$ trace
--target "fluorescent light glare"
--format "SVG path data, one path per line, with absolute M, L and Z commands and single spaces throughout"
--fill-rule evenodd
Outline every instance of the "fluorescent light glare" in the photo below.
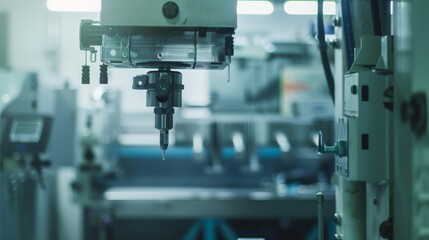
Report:
M 286 1 L 284 5 L 284 9 L 287 14 L 296 15 L 316 15 L 317 13 L 317 1 Z M 336 13 L 336 3 L 333 1 L 325 1 L 323 7 L 324 16 L 325 15 L 335 15 Z
M 268 15 L 273 13 L 274 9 L 274 7 L 272 3 L 268 1 L 238 1 L 237 6 L 237 13 L 239 14 L 243 14 L 264 15 Z
M 48 10 L 52 11 L 67 12 L 100 12 L 101 8 L 101 0 L 47 0 L 47 6 Z

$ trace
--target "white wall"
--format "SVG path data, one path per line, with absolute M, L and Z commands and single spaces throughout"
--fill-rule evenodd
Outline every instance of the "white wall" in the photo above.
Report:
M 238 15 L 238 28 L 236 32 L 238 34 L 245 34 L 251 32 L 258 32 L 266 35 L 268 39 L 275 41 L 286 41 L 290 42 L 299 41 L 306 41 L 307 39 L 312 21 L 315 20 L 315 16 L 305 16 L 289 15 L 284 12 L 282 4 L 275 4 L 274 12 L 270 15 Z

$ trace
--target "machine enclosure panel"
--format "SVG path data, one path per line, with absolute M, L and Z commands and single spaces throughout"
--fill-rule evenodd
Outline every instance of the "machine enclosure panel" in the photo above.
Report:
M 349 74 L 345 76 L 344 89 L 344 115 L 351 117 L 358 117 L 359 115 L 359 102 L 357 90 L 358 90 L 358 74 Z M 354 91 L 351 89 L 355 89 L 356 92 L 352 92 Z
M 343 133 L 347 128 L 348 150 L 348 158 L 337 158 L 337 172 L 351 180 L 372 182 L 376 183 L 381 181 L 388 180 L 388 145 L 388 123 L 390 116 L 390 112 L 383 106 L 384 98 L 383 93 L 389 86 L 391 82 L 391 76 L 378 74 L 369 72 L 363 72 L 349 74 L 345 76 L 344 91 L 344 114 L 347 118 L 347 124 L 343 124 Z M 351 88 L 355 84 L 357 90 L 352 93 Z
M 172 1 L 168 0 L 102 0 L 101 15 L 101 25 L 107 26 L 166 27 L 190 27 L 237 28 L 237 14 L 236 12 L 237 0 L 178 0 L 174 1 L 180 10 L 177 17 L 169 19 L 164 16 L 162 11 L 164 4 Z

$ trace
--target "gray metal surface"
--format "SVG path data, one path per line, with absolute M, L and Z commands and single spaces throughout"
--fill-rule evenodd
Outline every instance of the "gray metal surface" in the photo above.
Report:
M 50 138 L 51 140 L 49 144 L 48 149 L 54 168 L 62 166 L 74 166 L 76 159 L 76 148 L 78 140 L 76 136 L 77 131 L 76 126 L 77 112 L 76 91 L 69 89 L 63 89 L 61 90 L 54 90 L 55 101 L 54 114 L 54 122 Z
M 9 63 L 9 45 L 10 45 L 8 40 L 9 38 L 9 14 L 4 12 L 0 12 L 0 35 L 3 36 L 0 40 L 0 68 L 7 68 Z
M 135 67 L 156 68 L 164 65 L 173 67 L 176 69 L 224 69 L 228 64 L 225 59 L 225 37 L 232 35 L 212 32 L 207 32 L 207 37 L 199 37 L 197 32 L 193 30 L 187 31 L 168 29 L 169 30 L 147 31 L 140 34 L 130 36 L 126 34 L 122 34 L 112 36 L 104 35 L 101 51 L 101 60 L 117 67 Z
M 429 192 L 427 185 L 428 167 L 428 145 L 424 138 L 417 138 L 411 131 L 409 124 L 402 121 L 400 114 L 396 114 L 394 121 L 394 199 L 394 222 L 394 239 L 409 239 L 413 240 L 428 239 L 429 235 L 429 226 L 428 217 L 429 201 L 423 196 Z M 418 91 L 428 94 L 428 75 L 427 54 L 429 50 L 429 29 L 421 24 L 426 23 L 429 1 L 418 1 L 402 0 L 394 3 L 394 12 L 395 54 L 395 85 L 395 108 L 405 101 L 409 101 L 411 94 Z
M 416 239 L 413 227 L 414 219 L 414 209 L 412 206 L 413 199 L 412 178 L 412 153 L 413 145 L 412 134 L 408 126 L 402 123 L 399 114 L 395 114 L 394 123 L 395 133 L 394 138 L 394 180 L 395 184 L 393 189 L 394 195 L 395 206 L 405 206 L 394 208 L 394 224 L 399 224 L 394 229 L 394 233 L 395 239 Z M 395 92 L 395 105 L 399 105 L 404 100 L 408 100 L 411 92 L 411 86 L 410 81 L 412 77 L 411 62 L 412 57 L 411 29 L 412 7 L 411 1 L 396 1 L 394 7 L 394 12 L 395 56 L 395 88 L 399 90 Z
M 317 215 L 317 207 L 316 192 L 297 195 L 285 196 L 281 197 L 271 192 L 257 189 L 219 189 L 197 188 L 123 188 L 121 189 L 112 189 L 104 194 L 113 210 L 114 217 L 125 218 L 186 219 L 193 218 L 210 217 L 234 219 L 268 219 L 285 217 L 289 217 L 299 219 L 316 219 Z M 328 194 L 325 199 L 325 216 L 333 216 L 334 210 L 334 199 L 333 194 Z

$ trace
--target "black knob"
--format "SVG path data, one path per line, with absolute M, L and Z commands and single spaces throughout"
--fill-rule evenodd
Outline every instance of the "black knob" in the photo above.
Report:
M 46 168 L 51 166 L 52 164 L 50 160 L 48 159 L 40 159 L 37 155 L 31 163 L 32 167 L 36 168 L 37 169 Z
M 401 117 L 403 122 L 409 122 L 411 129 L 418 137 L 422 137 L 426 133 L 427 129 L 427 99 L 426 94 L 422 92 L 419 92 L 412 95 L 409 102 L 403 101 L 401 107 Z
M 94 152 L 92 148 L 88 147 L 84 150 L 84 151 L 83 155 L 85 160 L 88 162 L 92 162 L 94 161 L 96 157 Z
M 107 69 L 108 71 L 108 66 L 104 64 L 100 65 L 100 84 L 107 84 L 108 82 L 108 76 Z
M 84 66 L 82 66 L 82 84 L 89 84 L 90 82 L 90 67 L 86 65 Z
M 225 37 L 225 55 L 228 56 L 233 56 L 234 54 L 234 38 L 232 36 L 229 36 Z
M 390 218 L 389 219 L 383 222 L 379 227 L 379 233 L 382 238 L 391 240 L 392 238 L 393 240 L 393 220 L 394 219 Z
M 179 12 L 179 8 L 177 4 L 174 2 L 168 2 L 164 4 L 162 9 L 163 13 L 164 16 L 169 19 L 172 19 L 178 16 Z

